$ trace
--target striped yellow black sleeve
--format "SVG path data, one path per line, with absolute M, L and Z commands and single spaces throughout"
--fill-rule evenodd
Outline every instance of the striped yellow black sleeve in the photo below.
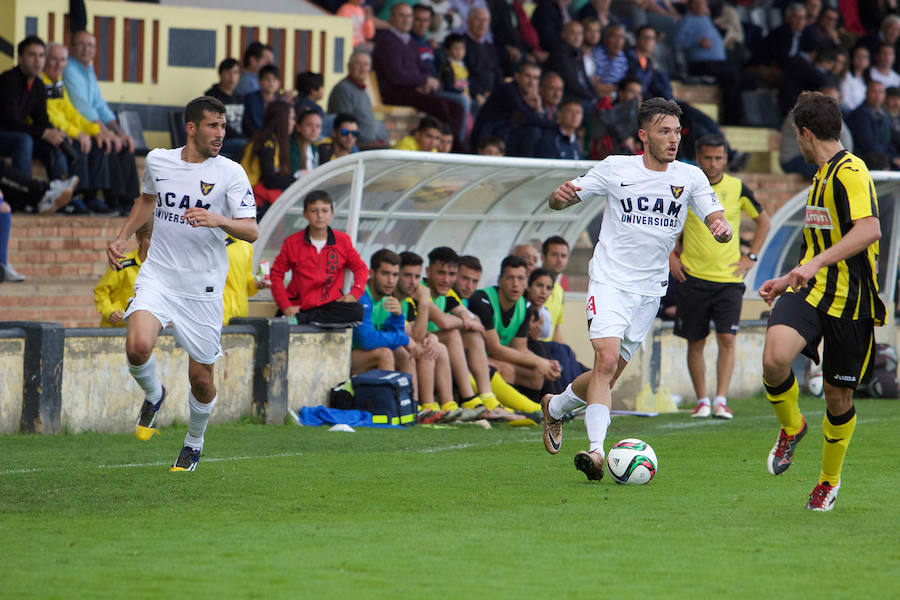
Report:
M 870 216 L 878 217 L 878 207 L 873 183 L 868 172 L 855 165 L 848 163 L 838 169 L 833 179 L 834 201 L 841 223 L 848 223 Z
M 751 218 L 756 219 L 762 211 L 762 208 L 756 199 L 752 191 L 747 185 L 742 182 L 741 193 L 741 209 Z

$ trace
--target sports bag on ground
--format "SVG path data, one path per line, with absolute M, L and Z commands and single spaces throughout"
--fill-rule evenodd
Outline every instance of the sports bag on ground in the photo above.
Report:
M 378 423 L 397 425 L 415 425 L 417 408 L 412 393 L 412 376 L 405 372 L 381 370 L 372 370 L 367 372 L 351 377 L 353 393 L 353 409 L 370 412 L 373 416 L 373 423 Z

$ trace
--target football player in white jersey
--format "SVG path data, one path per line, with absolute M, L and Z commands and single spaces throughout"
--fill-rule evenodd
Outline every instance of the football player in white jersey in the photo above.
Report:
M 198 463 L 208 419 L 217 399 L 212 367 L 221 354 L 220 336 L 223 313 L 222 295 L 228 268 L 226 235 L 253 243 L 258 237 L 255 202 L 248 178 L 239 164 L 219 155 L 225 134 L 226 108 L 218 99 L 203 96 L 191 101 L 185 108 L 186 146 L 170 150 L 157 149 L 148 154 L 143 175 L 142 193 L 117 237 L 107 245 L 109 263 L 116 269 L 124 256 L 126 241 L 139 226 L 153 216 L 155 235 L 135 283 L 135 294 L 125 314 L 127 324 L 126 351 L 130 372 L 145 393 L 135 430 L 137 438 L 144 442 L 153 436 L 158 411 L 165 397 L 165 390 L 156 374 L 156 362 L 152 353 L 160 329 L 172 323 L 176 342 L 189 354 L 190 410 L 188 432 L 181 451 L 170 471 L 193 471 Z
M 562 394 L 543 396 L 542 405 L 545 419 L 544 442 L 548 453 L 556 454 L 561 446 L 563 414 L 587 404 L 584 417 L 591 448 L 575 455 L 575 466 L 593 480 L 602 479 L 604 467 L 604 441 L 610 420 L 611 388 L 649 331 L 668 282 L 669 255 L 683 226 L 689 207 L 702 218 L 713 236 L 722 243 L 730 241 L 732 232 L 719 201 L 700 168 L 675 160 L 681 137 L 680 109 L 674 101 L 653 97 L 642 103 L 638 113 L 639 135 L 645 154 L 636 156 L 609 156 L 580 177 L 562 184 L 549 198 L 549 207 L 559 210 L 596 196 L 607 196 L 601 230 L 589 268 L 590 282 L 587 304 L 589 333 L 595 354 L 593 369 L 577 377 Z

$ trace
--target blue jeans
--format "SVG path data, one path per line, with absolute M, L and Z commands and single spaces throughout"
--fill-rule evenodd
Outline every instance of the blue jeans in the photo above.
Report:
M 464 142 L 466 139 L 466 134 L 467 122 L 471 113 L 471 101 L 469 97 L 459 93 L 440 90 L 435 92 L 435 95 L 452 101 L 462 106 L 464 113 L 460 129 L 456 133 L 456 137 L 460 142 Z
M 19 171 L 31 177 L 32 173 L 32 166 L 31 164 L 33 155 L 34 141 L 31 135 L 25 132 L 15 131 L 9 131 L 0 129 L 0 155 L 12 157 L 13 166 Z

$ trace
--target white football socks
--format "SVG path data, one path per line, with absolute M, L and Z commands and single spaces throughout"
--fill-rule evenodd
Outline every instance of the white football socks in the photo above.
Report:
M 709 397 L 702 397 L 704 398 L 699 398 L 697 402 L 697 405 L 704 405 L 708 406 L 710 405 L 710 401 Z
M 131 375 L 146 394 L 146 399 L 155 405 L 160 401 L 162 394 L 162 386 L 156 375 L 156 361 L 155 356 L 151 354 L 150 358 L 144 363 L 140 365 L 135 365 L 128 363 L 129 370 Z
M 585 423 L 590 443 L 589 452 L 599 451 L 605 457 L 604 449 L 604 444 L 607 431 L 610 421 L 610 411 L 608 407 L 602 404 L 592 404 L 587 406 L 585 413 Z
M 564 415 L 569 412 L 587 404 L 575 394 L 570 383 L 561 394 L 555 395 L 551 398 L 548 404 L 548 411 L 551 417 L 559 420 Z
M 210 402 L 205 404 L 198 401 L 194 396 L 192 392 L 189 392 L 189 398 L 190 414 L 187 433 L 184 444 L 196 450 L 201 450 L 204 443 L 204 436 L 209 417 L 216 403 L 217 396 Z
M 727 405 L 727 398 L 723 396 L 716 396 L 714 400 L 714 406 L 725 405 Z

